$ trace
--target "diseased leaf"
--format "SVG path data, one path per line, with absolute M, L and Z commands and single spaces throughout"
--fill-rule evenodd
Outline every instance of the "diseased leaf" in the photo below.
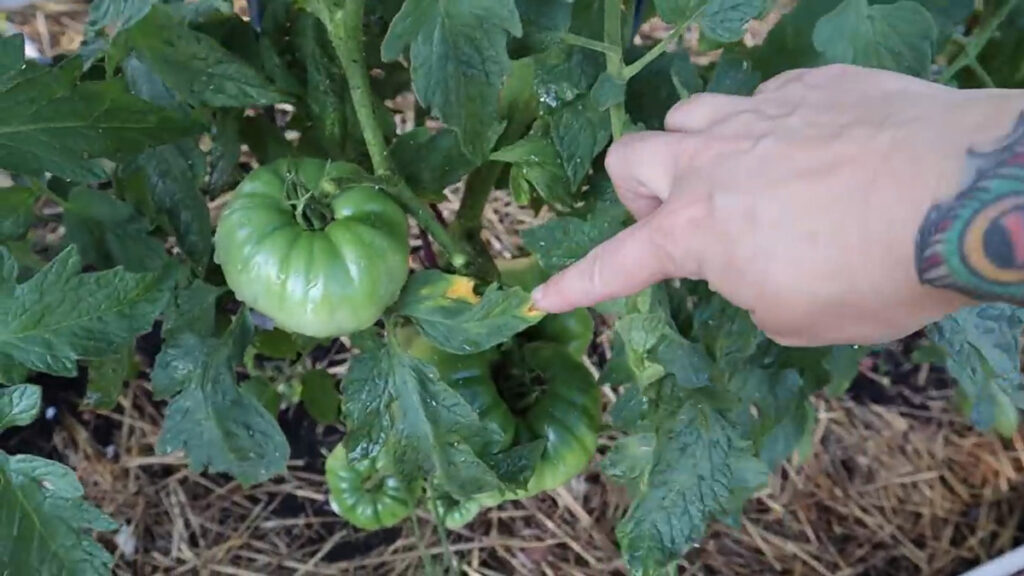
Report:
M 34 207 L 39 195 L 37 191 L 29 187 L 20 186 L 5 188 L 0 188 L 0 242 L 24 238 L 36 218 Z
M 213 233 L 209 210 L 200 188 L 205 169 L 205 159 L 194 141 L 181 141 L 146 151 L 119 169 L 119 184 L 127 188 L 126 195 L 146 198 L 155 211 L 158 218 L 176 238 L 179 245 L 200 276 L 208 264 L 212 250 L 212 237 Z
M 198 126 L 175 113 L 161 109 L 130 94 L 123 81 L 116 79 L 75 85 L 75 61 L 68 61 L 60 67 L 30 76 L 0 92 L 0 108 L 5 112 L 0 118 L 0 168 L 28 175 L 41 175 L 46 171 L 73 180 L 87 182 L 106 178 L 106 173 L 96 158 L 116 158 L 198 132 Z
M 962 407 L 973 424 L 983 430 L 995 429 L 1006 436 L 1015 432 L 1018 417 L 1013 406 L 1024 408 L 1024 389 L 1021 384 L 1020 355 L 1021 344 L 1020 335 L 1024 325 L 1024 309 L 1004 304 L 987 304 L 962 310 L 928 327 L 927 334 L 932 341 L 946 352 L 945 368 L 957 380 L 963 401 Z
M 114 558 L 92 536 L 93 531 L 111 531 L 119 525 L 84 499 L 84 491 L 73 470 L 61 464 L 30 455 L 10 456 L 0 450 L 0 558 L 4 559 L 4 569 L 11 574 L 70 574 L 85 576 L 105 576 L 111 573 Z
M 514 335 L 542 320 L 545 314 L 532 308 L 530 294 L 517 287 L 503 288 L 496 284 L 490 285 L 481 297 L 475 293 L 475 281 L 468 277 L 448 275 L 436 270 L 424 270 L 413 273 L 393 309 L 394 313 L 411 319 L 435 345 L 457 354 L 470 354 L 485 350 L 509 339 Z
M 745 26 L 750 20 L 759 16 L 765 10 L 765 0 L 710 0 L 701 15 L 700 27 L 702 33 L 715 40 L 727 43 L 741 41 L 745 33 Z
M 168 258 L 162 241 L 149 235 L 152 226 L 128 204 L 113 197 L 107 192 L 85 187 L 79 187 L 72 190 L 64 209 L 64 221 L 68 240 L 77 246 L 83 262 L 99 269 L 107 269 L 122 265 L 128 272 L 153 272 L 164 266 Z
M 349 433 L 344 440 L 351 459 L 374 457 L 388 440 L 398 476 L 416 481 L 434 475 L 447 493 L 463 498 L 503 489 L 503 483 L 496 472 L 481 457 L 493 453 L 500 443 L 501 433 L 493 424 L 481 421 L 471 406 L 442 380 L 432 366 L 407 354 L 396 346 L 373 344 L 352 360 L 343 388 L 343 414 Z
M 33 422 L 40 412 L 42 400 L 42 388 L 36 385 L 28 384 L 21 384 L 8 387 L 0 387 L 0 432 L 8 428 L 19 426 L 25 426 Z
M 748 452 L 749 448 L 724 418 L 701 404 L 686 404 L 679 411 L 666 416 L 657 426 L 651 467 L 641 493 L 633 502 L 627 515 L 616 530 L 628 567 L 635 573 L 657 573 L 703 536 L 707 522 L 725 511 L 731 496 L 734 457 Z
M 339 422 L 340 416 L 340 397 L 338 389 L 338 381 L 330 374 L 324 370 L 313 370 L 303 374 L 301 378 L 301 397 L 303 405 L 307 412 L 320 424 L 335 424 Z
M 484 3 L 474 0 L 451 0 L 439 3 L 432 0 L 408 0 L 393 21 L 381 48 L 384 61 L 395 61 L 409 45 L 413 85 L 418 98 L 448 126 L 458 131 L 468 157 L 481 160 L 486 157 L 498 108 L 500 88 L 511 67 L 506 46 L 508 35 L 521 36 L 522 28 L 514 0 L 494 0 Z
M 15 284 L 17 268 L 7 250 L 0 247 L 0 260 L 4 273 L 0 278 L 0 382 L 15 383 L 12 376 L 26 369 L 66 376 L 76 375 L 78 358 L 102 358 L 115 353 L 120 347 L 151 327 L 156 316 L 165 308 L 170 290 L 168 274 L 133 274 L 119 268 L 97 273 L 81 274 L 81 261 L 74 246 L 66 249 L 30 280 L 20 285 Z
M 88 365 L 88 378 L 86 394 L 83 403 L 90 408 L 100 410 L 111 410 L 117 405 L 117 401 L 123 389 L 124 382 L 131 377 L 135 368 L 134 355 L 134 343 L 122 347 L 116 354 L 104 358 L 100 358 L 90 361 Z
M 822 19 L 814 27 L 813 38 L 814 47 L 825 56 L 826 62 L 851 64 L 884 69 L 922 77 L 927 74 L 933 58 L 934 43 L 937 32 L 932 16 L 920 4 L 907 0 L 890 5 L 869 5 L 867 0 L 846 0 Z
M 160 454 L 182 449 L 187 455 L 192 469 L 230 474 L 244 486 L 258 483 L 284 472 L 289 453 L 289 445 L 276 421 L 255 398 L 243 392 L 236 384 L 234 368 L 241 361 L 244 351 L 252 337 L 252 327 L 247 314 L 238 314 L 229 330 L 220 338 L 203 337 L 190 333 L 183 333 L 166 342 L 156 361 L 152 376 L 154 395 L 161 399 L 170 398 L 157 448 Z
M 131 27 L 121 32 L 114 40 L 114 48 L 117 54 L 132 54 L 162 80 L 183 100 L 197 106 L 226 107 L 261 106 L 287 101 L 287 97 L 278 91 L 266 78 L 244 61 L 221 47 L 213 38 L 191 30 L 164 6 L 158 5 L 151 8 L 145 16 Z
M 548 109 L 555 109 L 589 92 L 605 68 L 604 57 L 598 52 L 564 44 L 559 44 L 536 57 L 534 87 L 541 104 Z
M 467 157 L 459 142 L 458 135 L 454 130 L 446 129 L 434 132 L 425 127 L 419 127 L 400 135 L 391 145 L 389 153 L 398 170 L 418 196 L 430 202 L 439 202 L 444 200 L 444 190 L 457 182 L 479 164 Z
M 610 180 L 603 173 L 592 180 L 588 194 L 593 200 L 589 213 L 584 216 L 558 216 L 538 226 L 525 230 L 521 233 L 523 242 L 529 251 L 537 256 L 542 267 L 550 272 L 557 272 L 580 259 L 601 243 L 609 239 L 625 228 L 629 214 L 615 196 Z

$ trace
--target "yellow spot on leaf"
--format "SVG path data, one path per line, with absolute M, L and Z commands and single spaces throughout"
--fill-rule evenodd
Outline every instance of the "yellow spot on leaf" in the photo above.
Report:
M 522 315 L 527 318 L 535 318 L 544 316 L 545 312 L 534 307 L 531 301 L 524 307 L 522 311 Z
M 447 299 L 458 300 L 476 304 L 481 298 L 474 293 L 475 282 L 472 279 L 465 277 L 456 277 L 444 294 Z

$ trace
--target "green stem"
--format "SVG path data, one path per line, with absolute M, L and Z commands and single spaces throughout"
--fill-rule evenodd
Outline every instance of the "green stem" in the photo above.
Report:
M 968 67 L 978 76 L 982 83 L 987 88 L 996 88 L 995 82 L 983 67 L 973 58 L 968 62 Z
M 1002 23 L 1021 0 L 1008 0 L 1005 4 L 987 21 L 980 26 L 977 31 L 968 38 L 963 51 L 953 63 L 949 65 L 939 79 L 939 83 L 948 83 L 963 67 L 971 67 L 972 62 L 980 68 L 977 64 L 976 58 Z M 989 76 L 985 73 L 982 78 L 983 82 Z
M 430 235 L 447 254 L 453 266 L 460 271 L 470 263 L 470 252 L 459 239 L 450 234 L 429 208 L 394 171 L 388 153 L 387 145 L 382 132 L 376 121 L 373 96 L 363 50 L 363 18 L 366 0 L 308 0 L 307 8 L 322 21 L 327 28 L 333 46 L 342 65 L 354 107 L 372 163 L 375 174 L 388 179 L 387 191 Z
M 621 50 L 614 46 L 595 40 L 574 34 L 570 33 L 565 33 L 560 37 L 564 43 L 600 52 L 605 54 L 614 56 L 619 54 Z
M 676 28 L 649 51 L 643 55 L 640 59 L 625 67 L 624 72 L 626 79 L 632 78 L 667 50 L 669 46 L 685 32 L 686 26 L 685 24 Z
M 625 80 L 624 71 L 625 67 L 622 55 L 622 19 L 621 0 L 605 0 L 604 7 L 604 43 L 614 48 L 614 53 L 606 53 L 606 65 L 607 73 L 614 79 Z M 610 108 L 613 139 L 618 140 L 624 132 L 626 121 L 625 103 L 617 103 Z

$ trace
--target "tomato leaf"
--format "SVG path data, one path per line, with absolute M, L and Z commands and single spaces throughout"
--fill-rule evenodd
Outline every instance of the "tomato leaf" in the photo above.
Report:
M 0 387 L 0 432 L 6 429 L 17 426 L 25 426 L 33 422 L 40 412 L 42 400 L 42 388 L 36 385 L 28 384 L 20 384 L 8 387 Z
M 628 213 L 616 198 L 609 179 L 603 173 L 592 180 L 588 194 L 591 198 L 592 203 L 588 214 L 577 216 L 560 216 L 522 232 L 523 244 L 537 257 L 542 267 L 550 272 L 556 272 L 577 261 L 598 245 L 624 229 L 629 217 Z
M 988 304 L 959 311 L 930 326 L 926 330 L 930 339 L 946 352 L 946 368 L 958 383 L 960 392 L 966 401 L 964 408 L 972 423 L 982 430 L 997 429 L 1001 434 L 1016 428 L 1016 407 L 1024 409 L 1024 389 L 1021 385 L 1020 355 L 1021 343 L 1020 333 L 1024 326 L 1024 309 L 1002 304 Z
M 659 130 L 663 128 L 663 122 L 667 113 L 677 102 L 704 89 L 703 80 L 685 52 L 668 52 L 658 57 L 627 82 L 626 108 L 631 119 L 648 129 Z M 642 56 L 645 51 L 635 48 L 627 51 L 627 56 L 631 62 Z
M 95 181 L 106 177 L 105 171 L 96 158 L 119 158 L 150 146 L 175 140 L 198 131 L 198 126 L 175 113 L 161 109 L 129 93 L 123 81 L 116 79 L 75 85 L 77 60 L 72 59 L 57 67 L 38 74 L 29 74 L 0 91 L 0 109 L 4 110 L 0 123 L 0 168 L 28 175 L 40 175 L 46 171 L 72 180 Z
M 168 274 L 132 274 L 120 268 L 97 273 L 81 274 L 81 261 L 75 248 L 70 246 L 27 282 L 16 285 L 17 266 L 6 249 L 0 247 L 0 382 L 12 382 L 12 376 L 25 368 L 65 376 L 74 376 L 77 371 L 77 360 L 81 358 L 101 358 L 111 355 L 122 345 L 148 329 L 167 303 L 170 289 Z
M 714 72 L 707 86 L 707 91 L 711 92 L 744 96 L 751 96 L 761 81 L 761 74 L 754 69 L 750 60 L 744 56 L 727 50 L 721 57 L 716 65 Z
M 709 0 L 653 0 L 659 15 L 666 22 L 671 24 L 680 25 L 685 23 L 692 19 L 697 13 L 709 3 Z
M 0 188 L 0 241 L 6 241 L 24 238 L 30 227 L 34 222 L 36 218 L 34 207 L 39 195 L 37 191 L 29 187 L 23 186 L 14 186 L 6 188 Z
M 818 51 L 812 41 L 813 30 L 820 19 L 838 6 L 842 0 L 815 0 L 811 2 L 799 2 L 792 11 L 784 15 L 769 33 L 764 43 L 753 55 L 756 70 L 768 78 L 790 69 L 815 67 L 824 63 L 824 58 Z
M 505 486 L 497 472 L 481 456 L 492 454 L 500 442 L 501 432 L 492 424 L 481 421 L 471 406 L 442 380 L 431 365 L 407 354 L 396 346 L 376 344 L 365 348 L 351 363 L 343 388 L 343 416 L 349 432 L 344 441 L 351 458 L 375 458 L 387 441 L 399 476 L 410 482 L 434 475 L 448 493 L 463 498 L 501 489 Z
M 798 373 L 792 370 L 777 371 L 751 368 L 740 371 L 729 380 L 728 387 L 735 396 L 732 420 L 739 428 L 744 438 L 751 440 L 759 457 L 770 468 L 774 468 L 792 454 L 805 434 L 807 424 L 814 425 L 813 407 L 807 399 L 808 394 Z M 751 411 L 752 406 L 757 407 L 756 414 Z
M 426 270 L 413 273 L 392 312 L 410 318 L 436 346 L 457 354 L 471 354 L 485 350 L 509 339 L 514 335 L 540 321 L 545 314 L 532 308 L 530 294 L 517 287 L 504 288 L 496 284 L 489 286 L 481 297 L 475 294 L 475 281 L 467 277 L 448 275 L 436 270 Z
M 601 469 L 609 478 L 626 487 L 631 498 L 636 498 L 643 490 L 647 480 L 647 476 L 653 465 L 656 438 L 654 433 L 641 433 L 623 437 L 616 441 L 609 453 L 601 462 Z
M 536 57 L 534 87 L 541 104 L 548 109 L 555 109 L 590 91 L 605 67 L 603 56 L 597 52 L 563 44 L 559 44 Z
M 204 337 L 191 333 L 180 334 L 167 341 L 157 358 L 152 374 L 154 395 L 161 399 L 170 398 L 157 448 L 160 454 L 182 449 L 187 455 L 192 469 L 228 473 L 245 486 L 256 484 L 284 472 L 289 453 L 289 445 L 277 423 L 256 399 L 245 393 L 236 385 L 234 367 L 239 363 L 252 335 L 252 327 L 247 314 L 241 312 L 224 335 L 219 338 Z
M 313 370 L 303 374 L 301 378 L 302 389 L 301 398 L 303 405 L 307 412 L 320 424 L 338 424 L 340 417 L 340 397 L 338 389 L 338 381 L 329 373 L 324 370 Z
M 444 129 L 435 132 L 425 127 L 420 127 L 400 135 L 391 145 L 389 153 L 399 171 L 413 190 L 423 199 L 432 202 L 444 201 L 444 190 L 459 181 L 474 168 L 478 163 L 467 157 L 459 142 L 458 135 L 454 130 Z
M 212 147 L 210 153 L 210 165 L 208 187 L 213 194 L 217 194 L 235 185 L 240 179 L 239 161 L 241 157 L 241 113 L 234 111 L 222 111 L 215 114 L 214 121 L 211 131 Z
M 260 377 L 250 378 L 241 384 L 242 391 L 252 397 L 264 407 L 271 416 L 276 416 L 280 410 L 281 404 L 281 395 L 278 391 L 266 378 Z
M 998 86 L 1008 88 L 1024 88 L 1024 67 L 1016 56 L 1024 52 L 1024 4 L 1018 3 L 987 44 L 979 56 L 979 62 Z
M 932 16 L 919 4 L 906 0 L 890 5 L 869 5 L 867 0 L 845 0 L 837 8 L 822 18 L 815 26 L 812 38 L 815 48 L 831 63 L 844 63 L 885 69 L 921 77 L 927 74 L 933 57 L 934 43 L 937 32 Z
M 572 205 L 572 187 L 556 146 L 547 133 L 545 122 L 538 122 L 531 133 L 521 140 L 493 153 L 490 159 L 513 164 L 510 176 L 513 188 L 523 190 L 532 187 L 544 200 L 557 206 L 567 207 Z M 516 200 L 522 204 L 527 204 L 531 195 L 527 193 L 524 198 L 522 194 L 517 194 Z
M 742 40 L 745 33 L 745 26 L 750 20 L 759 16 L 765 10 L 765 0 L 710 0 L 701 15 L 700 29 L 702 33 L 715 40 L 727 43 Z
M 152 225 L 128 204 L 115 198 L 106 192 L 86 187 L 78 187 L 72 190 L 64 209 L 64 221 L 68 240 L 76 245 L 84 263 L 103 269 L 121 266 L 131 272 L 150 272 L 158 270 L 166 263 L 168 258 L 163 242 L 149 235 Z
M 592 160 L 611 142 L 611 127 L 609 114 L 599 109 L 591 98 L 582 98 L 560 108 L 550 115 L 550 129 L 551 139 L 558 151 L 559 157 L 569 179 L 569 193 L 573 196 L 590 169 Z
M 214 331 L 216 299 L 224 292 L 224 288 L 212 286 L 200 280 L 194 280 L 189 286 L 176 289 L 163 319 L 162 334 L 166 341 L 178 335 L 189 332 L 193 333 L 199 336 L 212 336 Z
M 869 348 L 856 346 L 836 346 L 830 348 L 829 355 L 822 361 L 829 375 L 829 380 L 825 388 L 828 394 L 834 398 L 844 394 L 859 372 L 860 362 L 869 352 Z
M 0 557 L 4 558 L 5 569 L 13 574 L 73 574 L 85 576 L 103 576 L 111 573 L 114 558 L 91 536 L 94 531 L 110 531 L 118 527 L 117 523 L 83 499 L 84 491 L 73 470 L 61 464 L 30 455 L 10 456 L 0 450 L 0 508 L 4 520 L 0 524 Z
M 413 85 L 418 98 L 446 124 L 459 132 L 463 147 L 470 158 L 479 159 L 486 157 L 490 138 L 497 115 L 500 89 L 511 68 L 506 46 L 509 35 L 521 36 L 522 28 L 514 0 L 494 0 L 485 4 L 474 0 L 453 0 L 441 3 L 430 0 L 407 0 L 391 24 L 381 48 L 383 58 L 387 61 L 397 60 L 409 45 Z
M 598 110 L 605 111 L 615 105 L 624 103 L 626 99 L 626 83 L 606 73 L 602 73 L 595 84 L 590 95 L 594 105 Z
M 571 24 L 574 4 L 573 0 L 516 0 L 516 5 L 522 24 L 523 33 L 520 39 L 511 41 L 510 51 L 520 56 L 527 55 L 541 51 L 558 42 L 558 34 L 568 31 Z
M 154 3 L 154 0 L 98 0 L 90 3 L 87 22 L 85 30 L 87 38 L 95 36 L 102 33 L 111 37 L 115 36 L 117 32 L 134 24 L 144 17 Z
M 135 369 L 134 352 L 134 343 L 122 347 L 116 354 L 103 358 L 94 359 L 88 363 L 88 375 L 86 395 L 83 401 L 84 405 L 90 408 L 100 410 L 110 410 L 114 408 L 123 389 L 124 382 L 132 376 Z
M 115 56 L 131 54 L 151 70 L 185 101 L 197 106 L 224 107 L 261 106 L 287 101 L 288 97 L 281 93 L 262 75 L 243 60 L 224 49 L 212 38 L 188 28 L 183 21 L 177 18 L 164 5 L 154 5 L 141 20 L 116 36 L 111 50 Z

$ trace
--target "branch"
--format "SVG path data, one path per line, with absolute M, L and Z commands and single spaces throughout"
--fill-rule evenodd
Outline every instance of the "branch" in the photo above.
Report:
M 983 72 L 979 75 L 984 83 L 987 77 L 991 81 L 986 72 L 977 64 L 976 57 L 986 45 L 1000 25 L 1017 5 L 1020 0 L 1007 0 L 998 11 L 964 42 L 961 38 L 956 40 L 964 44 L 964 50 L 953 63 L 949 65 L 940 77 L 939 82 L 945 84 L 952 80 L 956 73 L 965 67 L 972 67 L 977 73 L 979 69 Z

